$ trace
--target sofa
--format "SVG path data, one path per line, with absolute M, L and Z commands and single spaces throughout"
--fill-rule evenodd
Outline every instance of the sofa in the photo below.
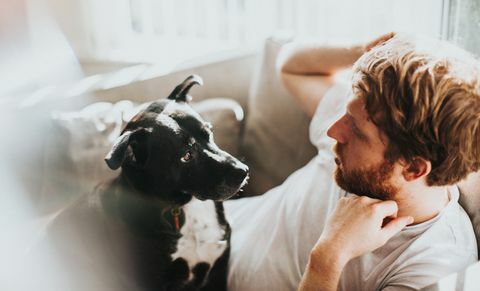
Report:
M 49 128 L 42 152 L 43 176 L 39 195 L 34 198 L 40 213 L 44 214 L 58 209 L 82 193 L 89 191 L 100 181 L 117 174 L 103 163 L 103 158 L 126 121 L 150 101 L 167 96 L 170 91 L 187 76 L 194 73 L 203 77 L 205 86 L 192 88 L 193 107 L 212 123 L 215 139 L 218 145 L 245 161 L 250 166 L 250 181 L 242 196 L 260 195 L 269 189 L 281 183 L 288 175 L 308 162 L 316 153 L 316 149 L 309 143 L 308 134 L 309 120 L 282 86 L 276 73 L 275 64 L 278 51 L 289 38 L 271 38 L 266 41 L 262 51 L 189 68 L 180 69 L 168 74 L 155 74 L 155 65 L 146 65 L 127 72 L 113 72 L 100 76 L 98 85 L 93 85 L 81 94 L 90 96 L 85 101 L 74 108 L 52 110 L 48 124 Z M 471 218 L 478 240 L 480 233 L 480 173 L 475 173 L 459 184 L 461 191 L 461 202 Z M 424 290 L 479 290 L 480 263 L 476 263 L 459 274 L 453 274 Z M 119 75 L 124 78 L 115 83 Z

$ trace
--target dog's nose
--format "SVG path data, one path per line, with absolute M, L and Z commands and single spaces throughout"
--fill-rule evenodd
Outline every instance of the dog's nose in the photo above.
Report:
M 242 183 L 245 179 L 247 176 L 249 172 L 249 170 L 248 166 L 244 165 L 242 165 L 242 166 L 234 168 L 234 169 L 231 175 L 232 179 L 236 182 L 234 183 Z

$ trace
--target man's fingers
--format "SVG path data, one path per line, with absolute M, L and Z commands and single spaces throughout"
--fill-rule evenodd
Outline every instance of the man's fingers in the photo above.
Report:
M 381 36 L 381 38 L 382 42 L 386 41 L 391 38 L 395 36 L 396 33 L 394 32 L 390 32 L 386 34 Z
M 375 211 L 376 214 L 379 215 L 382 219 L 387 217 L 394 218 L 397 216 L 398 208 L 398 206 L 396 202 L 392 200 L 386 200 L 388 201 L 383 201 L 379 202 L 374 205 Z
M 383 234 L 384 232 L 385 240 L 389 239 L 399 232 L 406 226 L 412 223 L 413 223 L 413 218 L 410 216 L 405 216 L 394 219 L 393 219 L 386 224 L 382 229 Z
M 383 43 L 391 38 L 395 36 L 396 33 L 395 32 L 392 32 L 382 35 L 376 39 L 372 41 L 366 45 L 366 51 L 368 51 L 374 47 Z

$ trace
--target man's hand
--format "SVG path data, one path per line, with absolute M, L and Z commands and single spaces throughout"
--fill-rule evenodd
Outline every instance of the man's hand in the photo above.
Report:
M 395 201 L 383 201 L 361 196 L 341 198 L 329 219 L 318 241 L 312 250 L 309 262 L 298 290 L 336 290 L 341 273 L 344 267 L 351 259 L 372 251 L 383 245 L 407 225 L 413 222 L 413 218 L 409 216 L 403 217 L 397 217 L 398 208 Z
M 364 47 L 364 52 L 366 52 L 379 45 L 385 42 L 395 36 L 395 32 L 392 32 L 385 34 L 367 43 Z
M 361 255 L 374 250 L 383 245 L 393 236 L 401 230 L 407 225 L 413 222 L 413 218 L 409 216 L 401 217 L 397 217 L 398 208 L 395 201 L 384 201 L 362 196 L 356 196 L 340 199 L 334 211 L 330 217 L 316 245 L 312 251 L 314 253 L 317 246 L 321 245 L 326 246 L 332 251 L 338 253 L 339 257 L 347 261 Z

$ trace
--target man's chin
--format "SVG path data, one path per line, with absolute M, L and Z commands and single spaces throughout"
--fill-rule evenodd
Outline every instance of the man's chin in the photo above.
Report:
M 372 171 L 358 171 L 353 173 L 349 173 L 347 177 L 340 166 L 337 166 L 334 174 L 335 180 L 338 186 L 342 189 L 350 193 L 360 196 L 364 196 L 369 197 L 374 199 L 385 200 L 391 200 L 392 195 L 395 191 L 395 187 L 385 182 L 388 177 L 377 172 L 375 173 L 369 173 Z M 378 179 L 383 178 L 385 179 Z

